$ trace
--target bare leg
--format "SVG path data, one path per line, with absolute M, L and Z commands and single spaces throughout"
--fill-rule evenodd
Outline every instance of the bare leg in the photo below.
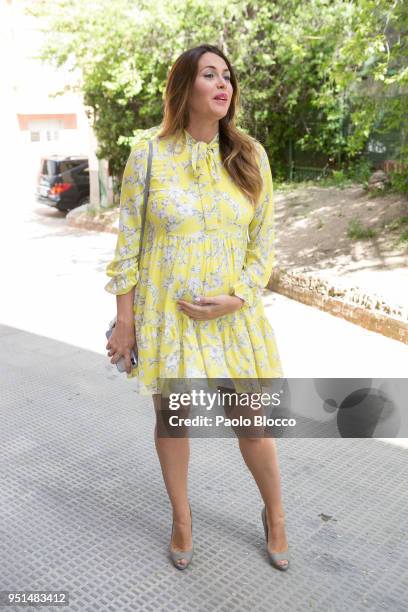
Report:
M 285 532 L 285 516 L 282 504 L 280 482 L 279 466 L 275 439 L 269 437 L 261 438 L 239 437 L 239 445 L 242 456 L 247 466 L 253 475 L 265 504 L 268 524 L 268 549 L 272 552 L 283 552 L 289 549 Z M 285 566 L 287 562 L 282 560 L 277 562 Z
M 161 394 L 154 394 L 153 399 L 156 415 L 156 421 L 154 433 L 155 444 L 163 475 L 164 482 L 172 505 L 174 526 L 171 547 L 173 551 L 191 550 L 192 545 L 191 520 L 188 493 L 188 467 L 190 450 L 188 437 L 159 437 L 158 432 L 158 419 L 160 419 L 160 410 L 163 408 Z M 180 565 L 185 565 L 186 559 L 180 559 Z
M 263 437 L 264 433 L 259 426 L 255 426 L 252 421 L 251 425 L 243 427 L 233 427 L 238 438 L 240 450 L 244 460 L 255 480 L 265 504 L 268 524 L 268 549 L 272 552 L 285 552 L 288 548 L 285 532 L 285 516 L 282 504 L 280 482 L 279 465 L 275 440 L 270 437 Z M 231 418 L 242 416 L 253 420 L 254 412 L 250 406 L 239 405 L 233 398 L 230 405 L 226 400 L 223 405 L 226 412 Z M 288 564 L 283 560 L 276 561 L 282 565 Z M 220 386 L 221 391 L 228 390 Z

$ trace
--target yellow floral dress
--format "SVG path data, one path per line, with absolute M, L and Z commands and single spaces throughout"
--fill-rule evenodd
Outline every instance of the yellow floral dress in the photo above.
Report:
M 138 364 L 127 377 L 136 379 L 138 392 L 143 395 L 161 392 L 159 380 L 165 378 L 270 378 L 283 376 L 279 355 L 273 330 L 264 312 L 262 293 L 271 275 L 274 256 L 274 213 L 272 176 L 266 150 L 255 140 L 264 186 L 256 209 L 232 180 L 222 164 L 218 133 L 210 143 L 197 141 L 185 129 L 181 138 L 173 136 L 162 139 L 153 134 L 153 159 L 140 265 L 138 258 L 144 183 L 148 153 L 148 136 L 140 140 L 131 152 L 124 171 L 121 188 L 119 228 L 114 258 L 107 266 L 106 273 L 110 278 L 104 289 L 115 295 L 125 294 L 135 286 L 134 303 L 135 332 L 138 349 Z M 222 294 L 236 295 L 246 300 L 240 310 L 209 320 L 195 320 L 177 308 L 177 299 L 193 302 L 195 296 L 216 296 Z

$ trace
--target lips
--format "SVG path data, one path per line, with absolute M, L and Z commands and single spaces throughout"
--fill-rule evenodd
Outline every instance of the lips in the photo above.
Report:
M 220 94 L 218 95 L 213 99 L 218 100 L 226 101 L 228 100 L 228 96 L 225 94 Z

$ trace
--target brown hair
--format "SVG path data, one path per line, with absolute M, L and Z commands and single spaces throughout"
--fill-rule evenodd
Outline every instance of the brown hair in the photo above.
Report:
M 168 75 L 164 96 L 164 117 L 158 137 L 163 138 L 173 134 L 182 135 L 184 130 L 188 125 L 189 118 L 188 109 L 188 103 L 197 73 L 199 59 L 205 52 L 213 52 L 225 60 L 230 72 L 230 78 L 233 91 L 228 113 L 219 122 L 219 140 L 222 162 L 228 173 L 241 190 L 247 195 L 254 206 L 259 198 L 262 187 L 262 179 L 257 158 L 259 152 L 256 147 L 255 140 L 238 129 L 235 124 L 235 119 L 239 103 L 239 88 L 235 73 L 229 61 L 222 51 L 215 46 L 207 44 L 203 44 L 185 51 L 177 58 Z

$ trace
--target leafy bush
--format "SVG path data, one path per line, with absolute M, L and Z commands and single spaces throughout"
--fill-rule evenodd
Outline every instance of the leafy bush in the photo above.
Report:
M 408 196 L 408 168 L 404 171 L 391 171 L 389 174 L 392 189 L 407 196 Z
M 370 162 L 365 158 L 361 158 L 355 163 L 350 165 L 347 172 L 348 177 L 355 182 L 360 183 L 366 186 L 368 185 L 368 180 L 372 173 L 372 167 Z

